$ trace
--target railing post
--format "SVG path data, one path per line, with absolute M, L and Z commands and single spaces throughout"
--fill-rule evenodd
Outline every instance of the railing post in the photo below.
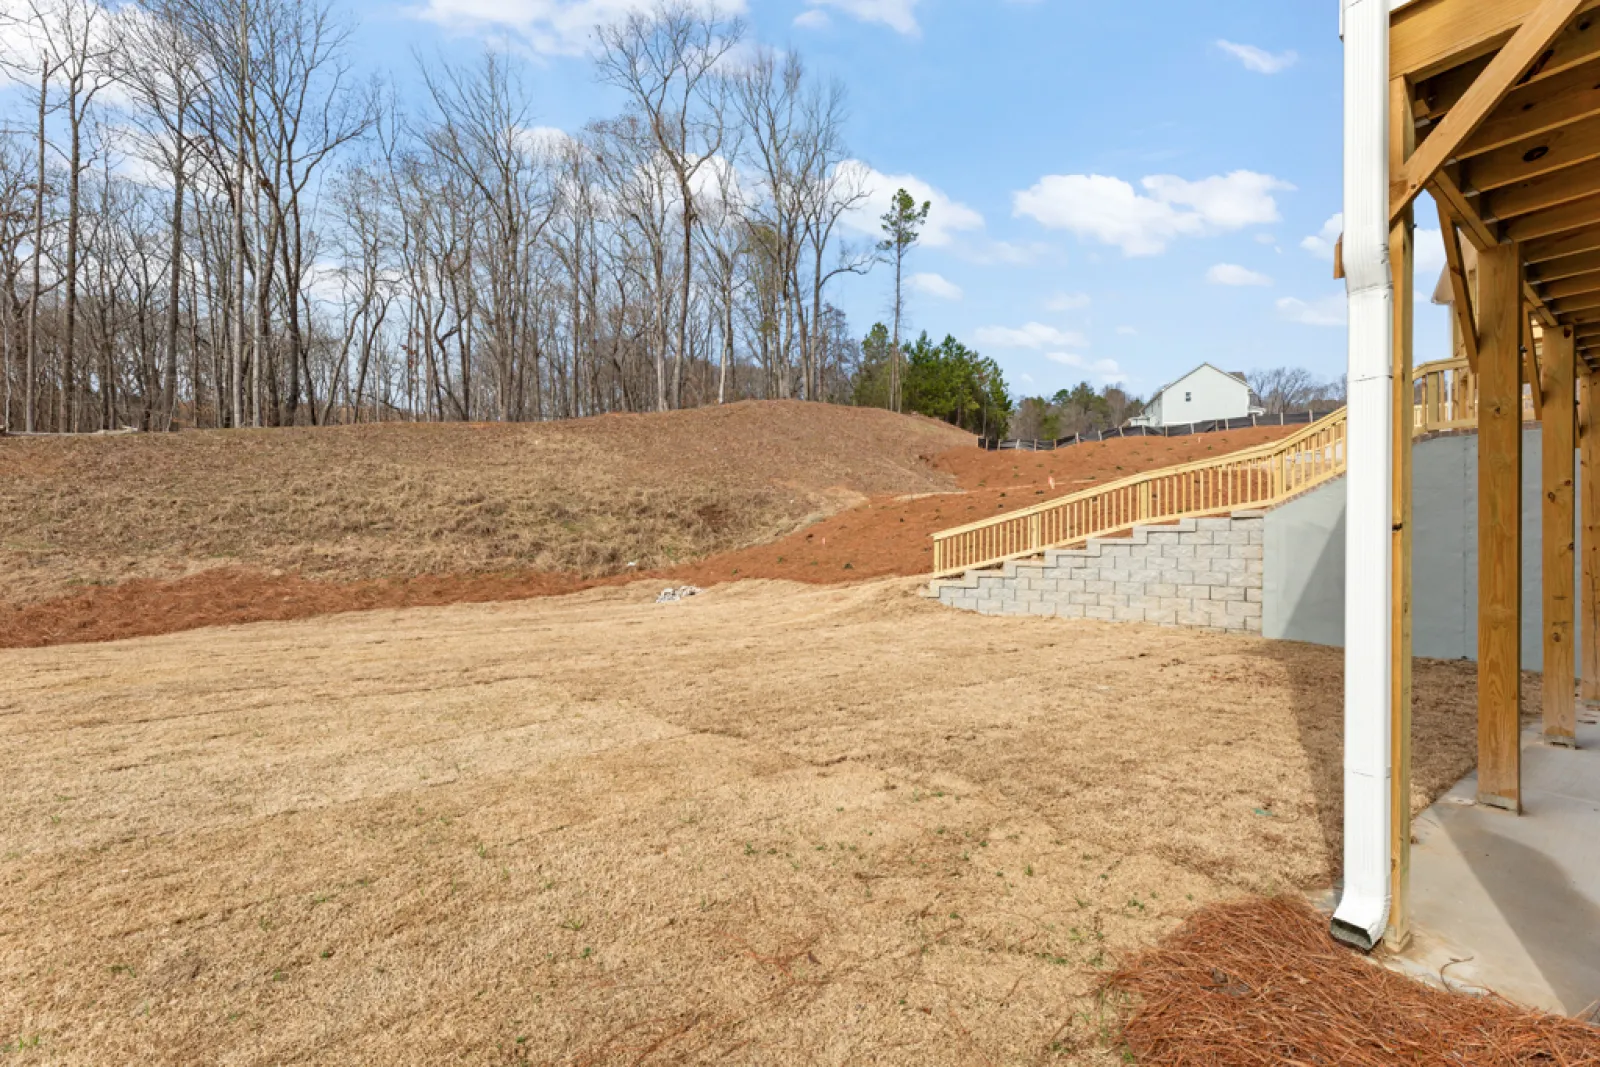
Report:
M 1043 547 L 1042 514 L 1036 513 L 1030 516 L 1029 529 L 1030 542 L 1029 551 L 1037 551 Z

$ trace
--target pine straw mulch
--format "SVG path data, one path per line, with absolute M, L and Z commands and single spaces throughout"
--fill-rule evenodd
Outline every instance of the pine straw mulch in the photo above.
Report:
M 1282 898 L 1217 905 L 1200 911 L 1157 948 L 1110 978 L 1108 990 L 1134 997 L 1138 1005 L 1124 1032 L 1127 1047 L 1141 1065 L 1326 1065 L 1388 1067 L 1395 1065 L 1600 1065 L 1600 1030 L 1575 1020 L 1522 1008 L 1501 999 L 1445 992 L 1377 966 L 1330 939 L 1326 918 L 1304 901 Z

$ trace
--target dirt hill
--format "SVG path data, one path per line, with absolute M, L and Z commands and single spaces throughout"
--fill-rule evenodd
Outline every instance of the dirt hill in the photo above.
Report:
M 341 580 L 536 569 L 592 578 L 661 567 L 770 540 L 868 497 L 953 490 L 956 480 L 929 465 L 934 455 L 973 438 L 935 421 L 876 411 L 797 403 L 741 403 L 726 408 L 532 425 L 412 425 L 104 437 L 11 439 L 0 442 L 0 513 L 9 517 L 0 539 L 0 601 L 37 601 L 83 586 L 141 577 L 173 578 L 221 566 L 291 571 L 310 578 Z
M 17 517 L 0 533 L 0 647 L 37 646 L 165 633 L 210 625 L 303 618 L 350 610 L 527 599 L 644 577 L 705 585 L 749 578 L 779 578 L 826 585 L 930 570 L 932 532 L 1143 471 L 1245 448 L 1290 432 L 1276 427 L 1186 438 L 1117 440 L 1046 454 L 984 453 L 970 436 L 933 421 L 883 412 L 794 403 L 746 403 L 719 409 L 527 426 L 405 425 L 261 432 L 0 440 L 0 514 Z

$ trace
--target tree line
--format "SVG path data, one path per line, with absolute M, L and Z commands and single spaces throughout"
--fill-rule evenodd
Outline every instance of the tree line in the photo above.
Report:
M 329 0 L 143 0 L 113 8 L 94 0 L 24 0 L 7 8 L 11 98 L 26 101 L 0 130 L 0 349 L 5 427 L 31 432 L 301 425 L 391 420 L 530 420 L 685 407 L 751 397 L 854 402 L 863 350 L 831 296 L 840 281 L 887 259 L 897 270 L 885 406 L 902 409 L 899 268 L 928 213 L 902 194 L 892 203 L 882 244 L 847 241 L 844 220 L 866 200 L 866 172 L 843 143 L 844 87 L 813 75 L 797 54 L 742 47 L 743 24 L 689 0 L 667 0 L 596 30 L 595 75 L 627 101 L 622 111 L 569 134 L 539 129 L 521 61 L 491 50 L 469 64 L 417 58 L 412 98 L 354 70 L 351 32 Z

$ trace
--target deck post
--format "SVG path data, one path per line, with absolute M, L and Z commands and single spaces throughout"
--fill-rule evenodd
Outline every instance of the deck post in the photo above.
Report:
M 1591 707 L 1600 710 L 1600 370 L 1588 369 L 1582 379 L 1579 433 L 1581 454 L 1579 492 L 1583 516 L 1580 547 L 1582 564 L 1579 635 L 1583 652 L 1581 669 L 1583 678 L 1583 697 Z
M 1521 346 L 1523 309 L 1520 244 L 1510 243 L 1481 252 L 1479 262 L 1480 359 L 1478 381 L 1479 556 L 1478 671 L 1478 803 L 1521 814 L 1520 714 L 1521 540 L 1521 474 L 1523 415 Z
M 1391 903 L 1384 943 L 1392 951 L 1404 950 L 1410 940 L 1412 669 L 1412 556 L 1413 522 L 1412 450 L 1415 432 L 1414 335 L 1415 270 L 1414 211 L 1409 206 L 1391 228 L 1389 255 L 1394 284 L 1393 317 L 1394 339 L 1392 481 L 1393 515 L 1392 551 L 1391 690 Z M 1411 95 L 1403 77 L 1390 80 L 1390 174 L 1399 174 L 1415 149 L 1415 125 L 1411 111 Z
M 1575 509 L 1575 331 L 1569 326 L 1544 330 L 1543 381 L 1533 386 L 1542 393 L 1542 495 L 1543 717 L 1544 739 L 1549 743 L 1573 747 L 1576 742 L 1576 672 L 1574 634 L 1576 615 L 1573 597 Z

